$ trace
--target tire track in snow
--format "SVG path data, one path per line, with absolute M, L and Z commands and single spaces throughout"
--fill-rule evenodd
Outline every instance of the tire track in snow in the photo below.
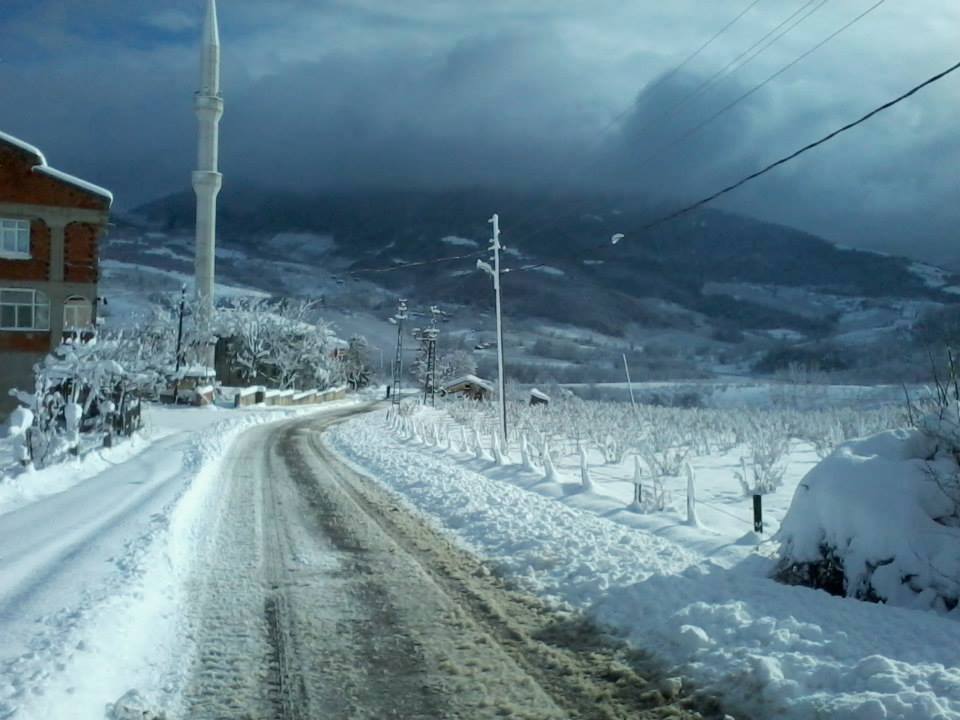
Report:
M 319 432 L 345 415 L 293 421 L 250 431 L 240 439 L 236 456 L 225 466 L 215 531 L 204 553 L 206 569 L 191 583 L 196 643 L 193 678 L 185 702 L 186 717 L 288 720 L 320 718 L 382 719 L 491 718 L 509 717 L 542 720 L 566 718 L 693 718 L 690 699 L 662 697 L 656 680 L 638 674 L 639 660 L 577 617 L 553 613 L 536 599 L 506 587 L 481 561 L 451 544 L 377 485 L 344 466 L 321 444 Z

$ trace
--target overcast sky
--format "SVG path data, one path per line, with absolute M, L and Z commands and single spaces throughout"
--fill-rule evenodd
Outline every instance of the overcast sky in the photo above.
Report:
M 815 139 L 960 60 L 960 3 L 955 0 L 891 0 L 695 135 L 684 137 L 691 129 L 874 4 L 877 0 L 760 0 L 744 17 L 679 72 L 670 71 L 750 4 L 744 0 L 220 0 L 226 112 L 222 125 L 222 165 L 226 183 L 243 181 L 292 187 L 443 186 L 491 183 L 530 187 L 564 184 L 637 190 L 666 206 L 691 200 Z M 0 128 L 42 147 L 53 165 L 113 189 L 121 209 L 188 186 L 197 142 L 191 97 L 198 84 L 198 40 L 205 0 L 4 0 L 0 29 Z M 852 245 L 960 264 L 960 71 L 869 123 L 731 196 L 722 207 L 807 229 Z M 692 98 L 690 94 L 796 11 L 803 20 L 744 66 Z

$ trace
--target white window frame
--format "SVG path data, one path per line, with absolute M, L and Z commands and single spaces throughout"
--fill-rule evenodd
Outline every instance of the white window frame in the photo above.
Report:
M 0 330 L 6 331 L 34 332 L 39 331 L 48 332 L 50 328 L 50 306 L 49 297 L 43 292 L 32 288 L 16 287 L 0 287 Z M 29 295 L 29 299 L 18 299 L 10 294 Z
M 94 314 L 93 302 L 88 298 L 81 296 L 71 296 L 64 301 L 64 330 L 75 330 L 89 328 L 93 323 L 93 312 Z M 76 322 L 76 316 L 80 313 L 84 314 L 88 320 L 83 323 Z
M 13 259 L 30 259 L 31 239 L 31 220 L 0 217 L 0 258 Z

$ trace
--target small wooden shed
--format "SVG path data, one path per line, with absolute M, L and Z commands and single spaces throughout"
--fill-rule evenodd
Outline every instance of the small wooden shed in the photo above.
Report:
M 531 406 L 536 405 L 548 405 L 550 402 L 550 397 L 546 394 L 534 387 L 530 392 L 529 399 L 529 403 Z
M 491 398 L 494 392 L 494 388 L 492 384 L 474 375 L 465 375 L 449 382 L 442 389 L 442 395 L 456 394 L 476 400 L 487 400 Z

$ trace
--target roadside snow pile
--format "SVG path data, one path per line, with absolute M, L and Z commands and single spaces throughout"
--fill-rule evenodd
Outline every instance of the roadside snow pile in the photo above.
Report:
M 163 438 L 166 434 L 162 430 L 151 435 L 147 433 L 138 433 L 127 441 L 112 448 L 96 449 L 84 455 L 42 469 L 22 468 L 19 463 L 15 466 L 0 470 L 0 516 L 48 496 L 62 492 L 82 482 L 98 475 L 118 464 L 128 462 L 145 450 L 154 442 Z M 27 451 L 22 444 L 15 444 L 21 437 L 12 439 L 14 446 L 12 452 L 16 453 L 19 461 Z
M 792 504 L 780 527 L 781 557 L 774 576 L 783 582 L 823 589 L 833 594 L 924 610 L 933 609 L 959 619 L 960 575 L 960 473 L 957 462 L 958 435 L 956 423 L 933 415 L 920 423 L 922 429 L 890 431 L 845 444 L 814 468 L 797 487 Z
M 620 525 L 466 469 L 460 469 L 439 457 L 407 450 L 396 455 L 393 443 L 383 447 L 382 428 L 371 428 L 363 422 L 347 422 L 329 431 L 334 447 L 347 459 L 365 467 L 373 456 L 379 474 L 417 508 L 425 509 L 466 542 L 531 591 L 537 592 L 555 602 L 581 606 L 600 601 L 610 586 L 642 581 L 654 573 L 679 571 L 695 562 L 698 558 L 674 543 L 651 534 L 637 534 Z M 496 466 L 496 461 L 486 455 L 480 462 Z M 506 505 L 512 512 L 500 511 Z

